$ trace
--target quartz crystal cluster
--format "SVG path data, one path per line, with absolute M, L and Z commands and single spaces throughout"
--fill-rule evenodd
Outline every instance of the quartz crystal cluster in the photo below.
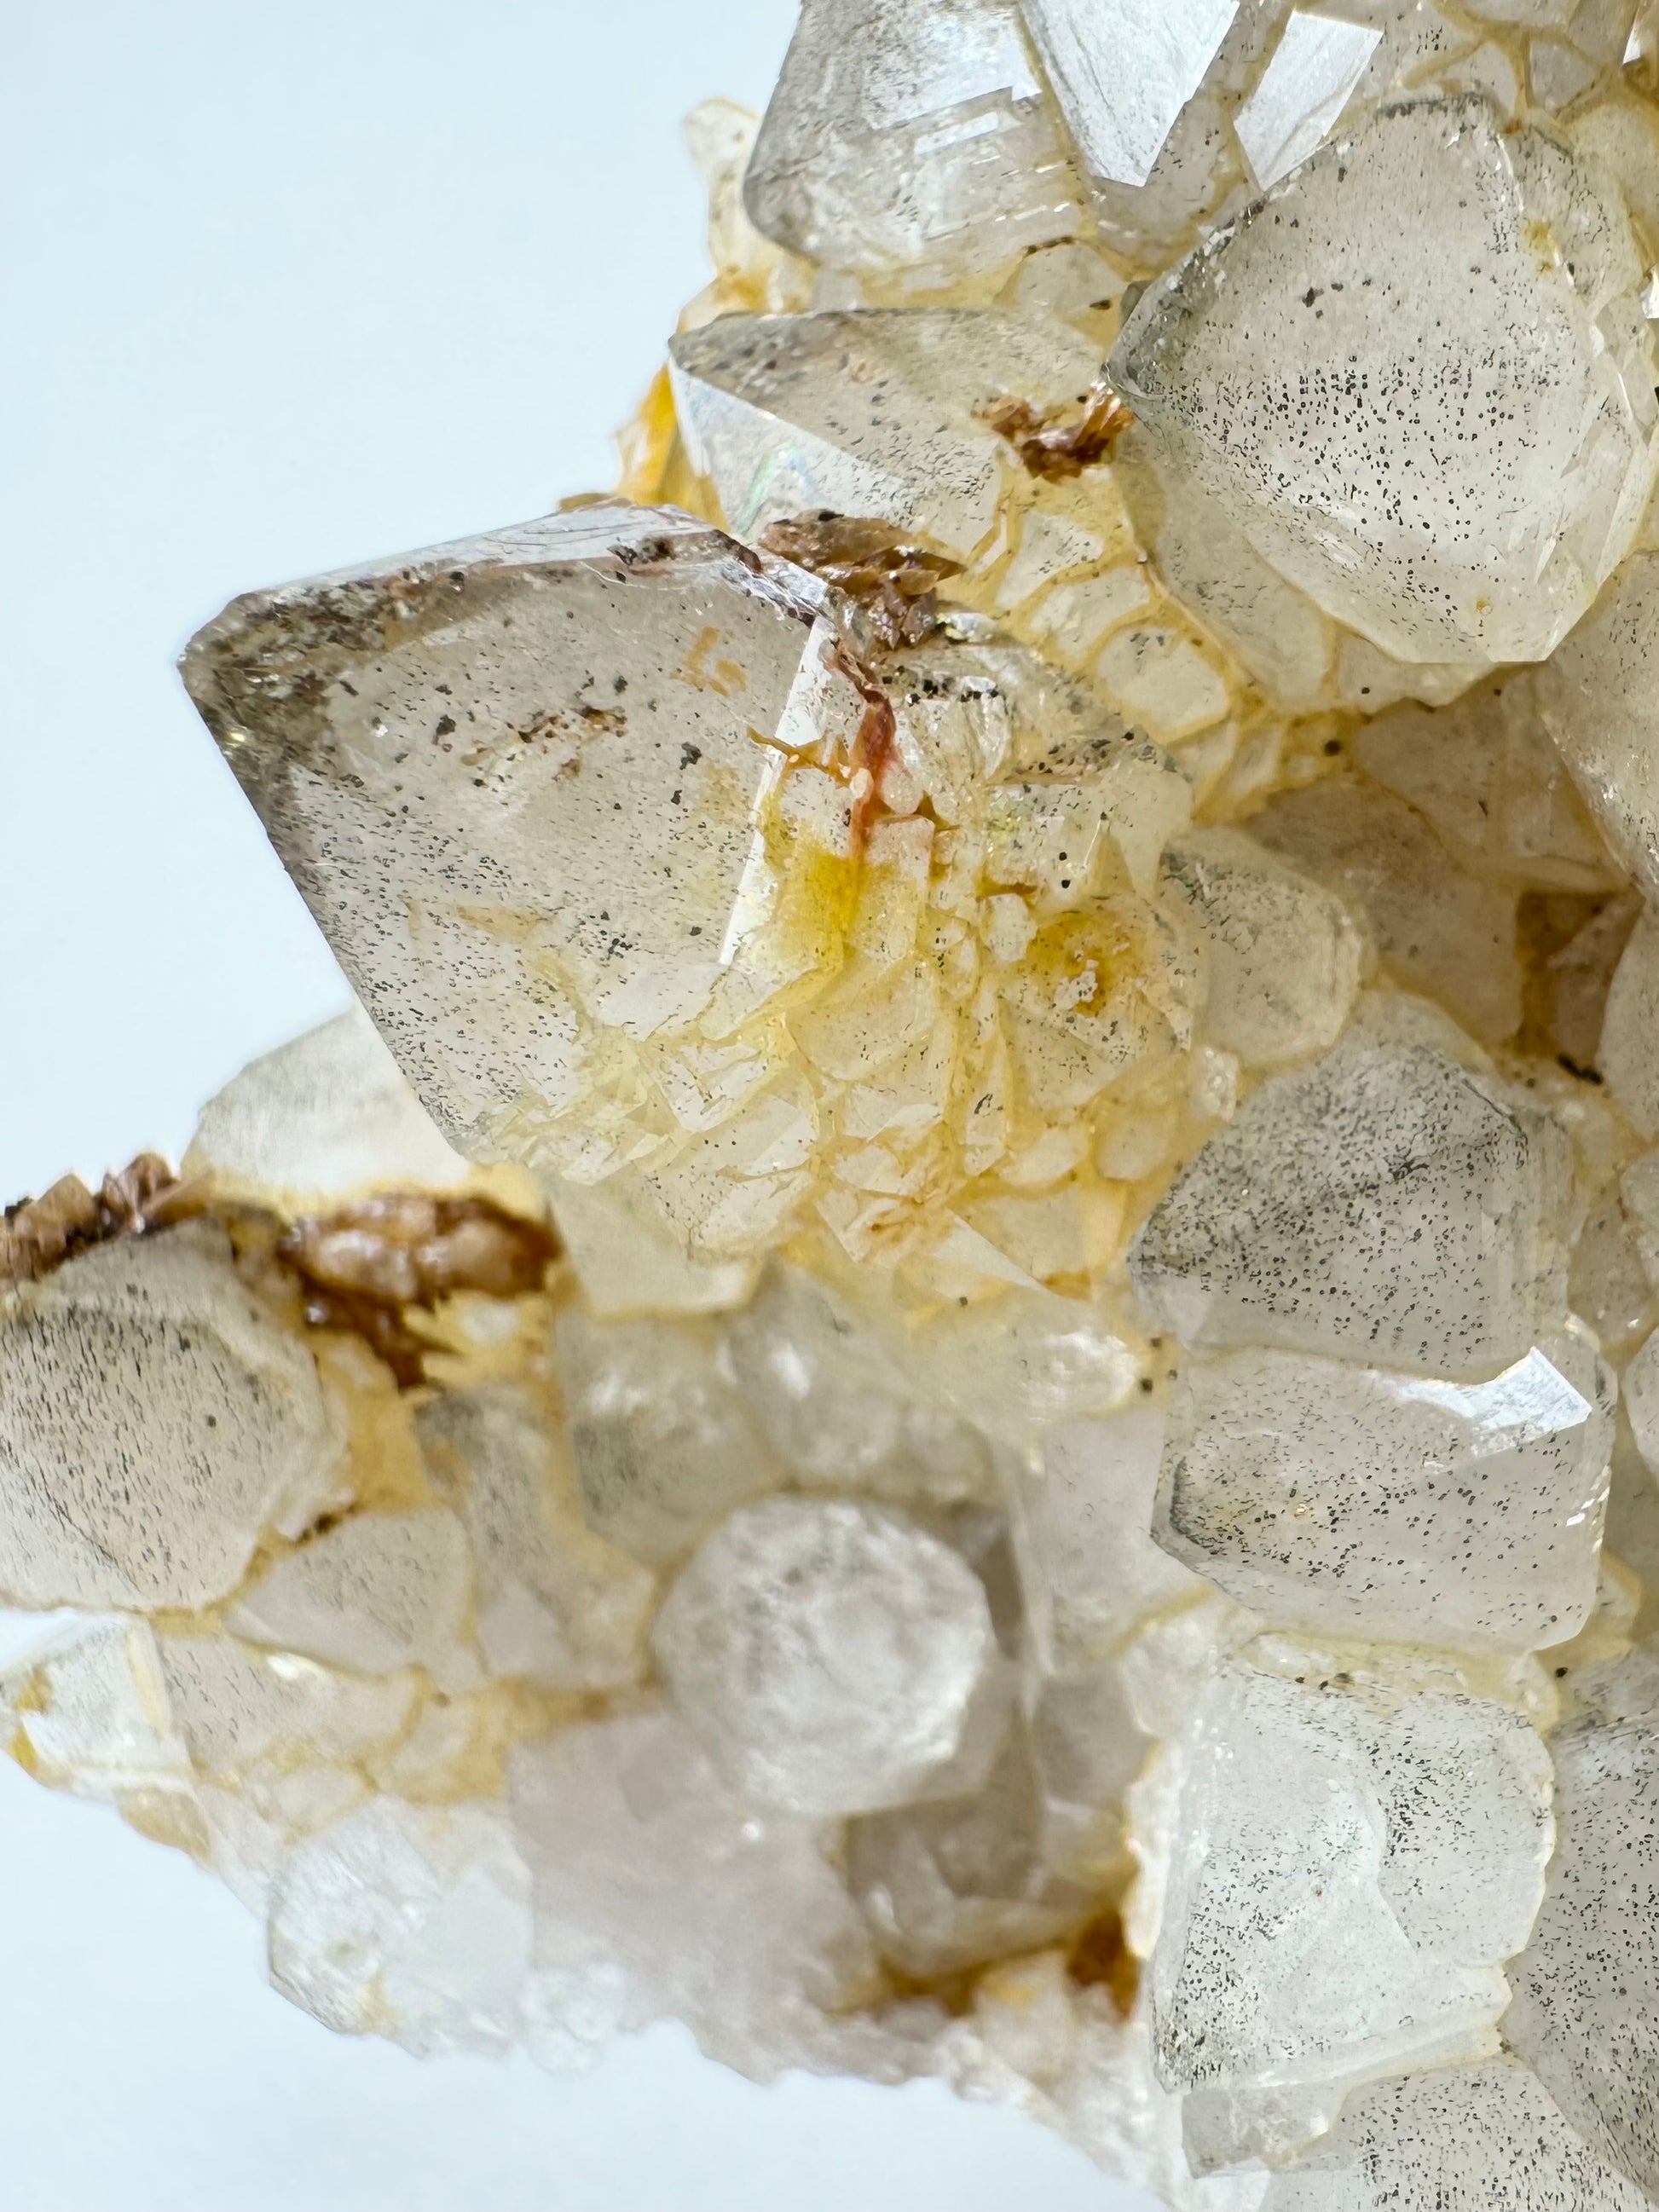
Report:
M 1636 2212 L 1659 2201 L 1659 790 L 1658 25 L 1629 0 L 808 0 L 765 119 L 716 102 L 692 118 L 716 266 L 626 440 L 623 489 L 494 533 L 239 599 L 188 647 L 188 688 L 357 994 L 353 1012 L 252 1066 L 209 1105 L 179 1173 L 146 1155 L 94 1193 L 69 1177 L 0 1227 L 0 1595 L 77 1617 L 0 1680 L 6 1741 L 27 1769 L 196 1855 L 264 1917 L 276 1984 L 333 2028 L 582 2066 L 615 2034 L 675 2016 L 732 2066 L 934 2076 L 1024 2108 L 1182 2212 Z

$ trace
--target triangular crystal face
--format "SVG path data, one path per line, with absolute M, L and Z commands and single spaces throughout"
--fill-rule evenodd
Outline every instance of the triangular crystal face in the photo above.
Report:
M 754 875 L 755 838 L 775 815 L 820 844 L 826 870 L 848 866 L 848 777 L 866 702 L 835 659 L 837 641 L 813 579 L 761 562 L 720 533 L 678 512 L 605 505 L 238 601 L 190 645 L 184 668 L 194 697 L 337 956 L 427 1108 L 453 1142 L 472 1157 L 535 1158 L 551 1127 L 612 1079 L 599 1038 L 644 1041 L 733 1005 L 741 1016 L 797 977 L 787 946 L 770 960 L 769 890 Z

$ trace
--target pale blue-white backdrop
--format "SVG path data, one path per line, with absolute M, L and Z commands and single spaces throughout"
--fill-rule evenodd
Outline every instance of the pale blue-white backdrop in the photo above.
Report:
M 251 1055 L 328 1015 L 343 1001 L 340 976 L 183 697 L 171 665 L 185 636 L 235 591 L 531 516 L 614 474 L 610 432 L 650 376 L 678 305 L 703 282 L 699 198 L 678 132 L 685 109 L 714 92 L 763 103 L 790 30 L 792 0 L 5 0 L 0 6 L 0 412 L 7 483 L 0 555 L 0 1199 L 155 1146 L 177 1155 L 199 1101 Z M 1046 2132 L 923 2084 L 900 2093 L 798 2079 L 761 2091 L 705 2063 L 674 2029 L 625 2044 L 588 2080 L 554 2083 L 526 2062 L 418 2063 L 387 2045 L 336 2039 L 264 1987 L 258 1929 L 222 1891 L 102 1811 L 47 1796 L 0 1761 L 0 2203 L 10 2212 L 1073 2212 L 1136 2203 Z M 16 1649 L 39 1625 L 0 1618 L 0 1649 Z

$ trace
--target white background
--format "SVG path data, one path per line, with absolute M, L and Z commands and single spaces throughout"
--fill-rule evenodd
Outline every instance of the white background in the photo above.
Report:
M 793 16 L 786 0 L 0 0 L 1 412 L 7 460 L 0 565 L 0 1198 L 38 1188 L 70 1166 L 90 1176 L 148 1144 L 178 1155 L 200 1101 L 247 1059 L 338 1008 L 343 984 L 175 681 L 171 662 L 187 635 L 235 591 L 536 515 L 564 493 L 613 481 L 611 432 L 651 375 L 679 304 L 703 283 L 699 198 L 677 126 L 696 100 L 718 91 L 763 105 Z M 704 2063 L 676 2029 L 625 2044 L 586 2081 L 554 2083 L 525 2062 L 418 2063 L 390 2046 L 335 2039 L 267 1990 L 256 1925 L 182 1858 L 142 1841 L 102 1811 L 48 1796 L 0 1760 L 0 2207 L 6 2212 L 1076 2212 L 1135 2203 L 1044 2130 L 921 2084 L 900 2092 L 796 2079 L 764 2092 Z

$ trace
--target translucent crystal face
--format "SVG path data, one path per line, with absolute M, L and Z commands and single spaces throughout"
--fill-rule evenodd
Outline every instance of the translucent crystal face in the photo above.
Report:
M 1558 1126 L 1515 1093 L 1504 1093 L 1430 1045 L 1358 1031 L 1310 1069 L 1266 1083 L 1164 1197 L 1136 1240 L 1131 1262 L 1146 1308 L 1193 1347 L 1254 1344 L 1382 1361 L 1430 1374 L 1472 1378 L 1525 1355 L 1559 1291 L 1559 1239 L 1565 1236 L 1571 1178 L 1569 1152 Z
M 1368 1685 L 1317 1673 L 1319 1655 L 1291 1653 L 1291 1677 L 1237 1666 L 1220 1674 L 1195 1717 L 1169 1898 L 1150 1969 L 1158 2069 L 1170 2087 L 1279 2086 L 1404 2068 L 1416 2052 L 1480 2048 L 1480 2031 L 1497 2020 L 1507 1995 L 1499 1963 L 1522 1946 L 1538 1906 L 1552 1839 L 1548 1753 L 1521 1717 L 1480 1700 L 1425 1692 L 1400 1704 Z
M 1316 154 L 1146 294 L 1112 356 L 1112 375 L 1179 467 L 1200 477 L 1258 552 L 1322 606 L 1387 651 L 1407 659 L 1538 659 L 1560 639 L 1632 540 L 1653 477 L 1650 346 L 1636 305 L 1641 268 L 1612 181 L 1535 131 L 1510 135 L 1492 103 L 1470 98 L 1383 107 Z M 1413 466 L 1426 439 L 1433 465 Z
M 922 281 L 945 282 L 1005 263 L 1012 253 L 1071 237 L 1081 217 L 1080 196 L 1064 133 L 1044 95 L 1014 0 L 811 0 L 805 8 L 744 180 L 744 199 L 759 228 L 799 254 L 843 271 L 914 268 Z
M 1288 1353 L 1250 1351 L 1190 1359 L 1182 1370 L 1153 1528 L 1165 1548 L 1257 1613 L 1332 1633 L 1381 1636 L 1403 1643 L 1535 1647 L 1569 1640 L 1586 1622 L 1594 1602 L 1611 1436 L 1588 1343 L 1568 1340 L 1551 1360 L 1537 1349 L 1486 1383 L 1458 1385 Z
M 1014 2101 L 1180 2212 L 1632 2212 L 1658 2196 L 1659 1038 L 1652 458 L 1659 43 L 1629 3 L 1097 0 L 809 0 L 768 117 L 712 102 L 691 120 L 715 266 L 625 443 L 624 490 L 520 527 L 240 599 L 189 647 L 186 681 L 362 1001 L 349 1015 L 255 1063 L 206 1107 L 180 1173 L 143 1154 L 93 1192 L 71 1176 L 0 1219 L 0 1594 L 82 1616 L 0 1677 L 0 1736 L 29 1771 L 193 1853 L 264 1919 L 276 1985 L 337 2030 L 586 2066 L 612 2036 L 674 2017 L 734 2067 L 932 2076 Z

